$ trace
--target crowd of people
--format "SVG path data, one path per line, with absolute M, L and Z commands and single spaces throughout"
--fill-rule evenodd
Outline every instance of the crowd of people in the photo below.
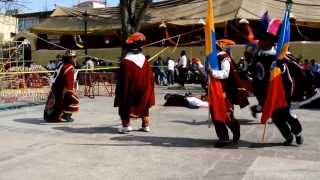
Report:
M 167 86 L 172 86 L 176 83 L 178 83 L 180 88 L 184 88 L 185 83 L 192 83 L 205 84 L 207 80 L 207 73 L 205 72 L 205 68 L 202 62 L 199 58 L 193 58 L 191 62 L 188 57 L 186 51 L 182 50 L 180 54 L 180 57 L 176 60 L 171 57 L 167 57 L 166 59 L 159 57 L 154 61 L 153 66 L 153 71 L 155 79 L 155 83 L 158 85 Z
M 88 57 L 90 56 L 86 57 L 82 64 L 76 64 L 77 69 L 78 68 L 93 69 L 97 66 L 105 66 L 109 65 L 107 62 L 102 59 L 101 59 L 94 57 Z M 46 66 L 45 67 L 47 70 L 52 71 L 57 70 L 62 63 L 63 61 L 64 56 L 60 55 L 57 55 L 55 60 L 50 60 Z
M 311 59 L 310 61 L 307 59 L 305 59 L 303 64 L 301 64 L 302 67 L 305 73 L 313 79 L 313 82 L 316 87 L 320 87 L 320 64 L 315 61 L 315 59 Z
M 58 67 L 62 64 L 63 58 L 63 56 L 59 55 L 57 55 L 55 60 L 50 60 L 46 66 L 46 69 L 50 71 L 54 71 L 54 70 L 58 69 Z
M 316 62 L 315 58 L 310 60 L 306 59 L 301 63 L 299 59 L 295 59 L 296 63 L 299 64 L 299 67 L 309 79 L 311 79 L 313 85 L 318 88 L 320 87 L 320 64 Z M 252 66 L 252 62 L 250 62 L 250 58 L 248 59 L 245 57 L 241 57 L 237 65 L 238 65 L 238 69 L 241 73 L 242 78 L 247 78 L 246 75 L 248 75 L 249 67 Z M 250 77 L 250 72 L 249 75 Z

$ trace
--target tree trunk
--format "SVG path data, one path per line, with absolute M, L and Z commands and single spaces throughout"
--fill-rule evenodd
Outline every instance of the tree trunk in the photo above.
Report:
M 120 4 L 121 22 L 122 26 L 121 31 L 121 45 L 122 49 L 121 54 L 121 59 L 124 57 L 127 52 L 126 41 L 126 40 L 129 36 L 130 35 L 136 32 L 140 31 L 147 8 L 151 5 L 152 1 L 153 0 L 120 0 Z

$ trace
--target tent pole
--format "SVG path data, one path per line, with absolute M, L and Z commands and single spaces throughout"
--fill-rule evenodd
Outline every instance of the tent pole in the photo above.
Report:
M 88 17 L 87 10 L 84 15 L 84 24 L 85 28 L 84 26 L 85 30 L 84 41 L 85 51 L 85 55 L 88 55 L 88 31 L 87 33 L 88 29 Z
M 224 33 L 224 37 L 228 37 L 228 28 L 227 30 L 228 26 L 228 21 L 225 22 Z

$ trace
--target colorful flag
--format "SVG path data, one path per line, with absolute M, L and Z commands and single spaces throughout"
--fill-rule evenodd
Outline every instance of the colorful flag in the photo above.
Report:
M 261 27 L 262 33 L 268 32 L 267 31 L 270 20 L 270 17 L 269 16 L 268 11 L 266 11 L 261 18 Z
M 271 117 L 273 112 L 278 109 L 283 108 L 288 106 L 288 103 L 286 99 L 285 89 L 284 88 L 282 78 L 282 73 L 280 68 L 275 65 L 273 66 L 271 70 L 270 79 L 269 83 L 267 96 L 263 109 L 263 111 L 261 119 L 261 123 L 265 124 L 270 117 Z M 292 4 L 288 3 L 286 8 L 284 17 L 282 23 L 282 25 L 277 46 L 276 60 L 278 61 L 282 61 L 285 57 L 288 51 L 291 32 L 290 34 L 290 13 L 291 5 Z
M 226 122 L 227 118 L 227 111 L 224 92 L 222 86 L 221 81 L 214 78 L 210 75 L 209 88 L 209 99 L 208 97 L 210 107 L 211 115 L 212 119 L 222 122 Z M 218 58 L 217 55 L 216 40 L 214 24 L 214 23 L 213 0 L 208 0 L 208 13 L 207 20 L 205 28 L 205 50 L 207 58 L 208 63 L 211 69 L 215 70 L 219 70 Z

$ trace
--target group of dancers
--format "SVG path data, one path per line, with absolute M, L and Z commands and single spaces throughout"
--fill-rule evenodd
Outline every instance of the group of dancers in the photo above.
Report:
M 126 41 L 128 51 L 124 58 L 120 61 L 120 69 L 118 73 L 118 80 L 116 88 L 114 106 L 118 107 L 118 111 L 121 121 L 121 126 L 118 131 L 121 133 L 128 133 L 133 130 L 129 123 L 131 118 L 141 118 L 141 131 L 148 132 L 151 130 L 149 124 L 150 124 L 149 109 L 155 105 L 154 79 L 152 69 L 147 59 L 142 52 L 142 46 L 147 38 L 141 33 L 133 33 Z M 219 70 L 214 70 L 208 69 L 208 75 L 222 82 L 223 89 L 225 93 L 225 100 L 228 112 L 228 116 L 224 123 L 213 118 L 211 119 L 214 125 L 218 140 L 215 145 L 217 147 L 223 147 L 232 144 L 237 144 L 240 139 L 240 124 L 234 117 L 233 113 L 235 104 L 244 107 L 249 104 L 245 93 L 241 93 L 244 89 L 237 83 L 235 83 L 237 76 L 235 74 L 237 70 L 230 54 L 223 51 L 221 47 L 217 45 L 219 65 Z M 73 121 L 71 115 L 79 110 L 79 101 L 76 95 L 76 81 L 74 74 L 76 70 L 74 68 L 76 56 L 75 52 L 71 51 L 66 51 L 63 62 L 55 74 L 50 93 L 44 111 L 44 120 L 48 122 L 68 122 Z M 290 102 L 296 91 L 291 73 L 288 67 L 292 65 L 293 61 L 288 53 L 285 59 L 276 65 L 280 67 L 288 105 L 287 107 L 279 109 L 273 112 L 272 119 L 277 128 L 279 129 L 285 140 L 283 145 L 292 145 L 294 138 L 297 145 L 303 144 L 302 131 L 302 127 L 296 115 L 293 114 L 290 107 Z M 260 48 L 246 47 L 246 59 L 252 58 L 257 69 L 252 68 L 253 77 L 252 81 L 253 87 L 253 93 L 257 97 L 258 105 L 251 110 L 255 113 L 261 112 L 266 96 L 266 90 L 268 86 L 270 66 L 275 59 L 274 43 L 270 37 L 267 36 L 259 41 Z M 229 139 L 228 128 L 232 131 L 233 137 Z M 210 107 L 210 112 L 219 109 L 216 107 Z M 263 74 L 260 73 L 262 67 L 263 69 Z

